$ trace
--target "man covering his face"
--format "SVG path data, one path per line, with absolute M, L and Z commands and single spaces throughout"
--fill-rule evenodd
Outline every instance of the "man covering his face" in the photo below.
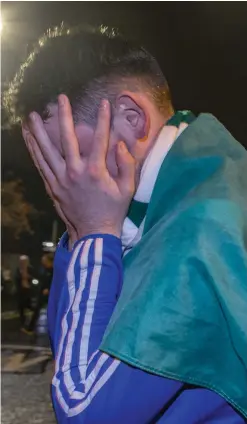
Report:
M 57 248 L 48 314 L 51 343 L 56 365 L 52 385 L 53 402 L 58 422 L 121 424 L 167 423 L 174 424 L 219 423 L 244 423 L 247 416 L 247 336 L 245 318 L 247 307 L 246 285 L 247 277 L 246 235 L 247 231 L 247 153 L 213 115 L 203 114 L 196 117 L 188 111 L 174 112 L 167 82 L 156 60 L 144 49 L 100 28 L 94 31 L 55 31 L 44 37 L 12 83 L 4 99 L 14 119 L 23 119 L 23 135 L 30 153 L 60 216 L 68 227 Z

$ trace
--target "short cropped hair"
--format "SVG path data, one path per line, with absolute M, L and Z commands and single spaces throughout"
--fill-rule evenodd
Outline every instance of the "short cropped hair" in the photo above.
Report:
M 165 114 L 171 110 L 171 103 L 169 90 L 167 82 L 156 59 L 144 48 L 126 40 L 115 31 L 101 26 L 97 28 L 80 28 L 68 29 L 63 26 L 50 30 L 40 39 L 27 59 L 22 65 L 4 95 L 4 105 L 8 111 L 10 118 L 16 122 L 26 118 L 31 111 L 37 111 L 45 120 L 49 117 L 48 104 L 57 102 L 57 96 L 62 93 L 67 95 L 71 103 L 74 123 L 84 122 L 92 126 L 96 124 L 99 105 L 102 99 L 108 99 L 112 105 L 123 88 L 133 91 L 145 91 L 150 97 L 161 113 Z

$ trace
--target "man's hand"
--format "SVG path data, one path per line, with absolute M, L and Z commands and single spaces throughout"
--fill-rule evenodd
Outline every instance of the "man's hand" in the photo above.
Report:
M 92 149 L 88 156 L 80 156 L 78 141 L 75 133 L 70 104 L 68 98 L 64 95 L 59 95 L 59 117 L 61 141 L 64 154 L 64 159 L 50 140 L 39 115 L 33 112 L 30 117 L 29 128 L 23 127 L 23 135 L 30 154 L 44 181 L 48 193 L 54 201 L 56 209 L 68 228 L 75 233 L 77 239 L 92 233 L 106 233 L 120 236 L 122 225 L 135 190 L 135 162 L 123 142 L 119 142 L 116 151 L 116 159 L 119 171 L 117 178 L 111 178 L 106 166 L 106 156 L 108 149 L 110 126 L 110 109 L 108 101 L 103 101 L 99 113 L 97 127 L 95 131 Z

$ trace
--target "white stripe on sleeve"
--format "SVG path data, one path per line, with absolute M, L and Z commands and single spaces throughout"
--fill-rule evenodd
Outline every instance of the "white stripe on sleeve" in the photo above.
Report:
M 86 379 L 86 373 L 89 365 L 100 351 L 96 350 L 88 359 L 91 328 L 95 305 L 97 297 L 102 266 L 103 252 L 103 238 L 96 238 L 95 240 L 89 238 L 85 243 L 81 242 L 76 248 L 73 254 L 67 273 L 69 296 L 69 306 L 62 320 L 62 332 L 56 362 L 56 372 L 53 381 L 57 398 L 63 410 L 70 416 L 75 416 L 82 412 L 90 403 L 96 394 L 106 383 L 115 371 L 120 363 L 120 361 L 112 358 L 108 355 L 104 353 L 100 354 L 94 367 Z M 72 361 L 74 352 L 75 336 L 80 320 L 80 305 L 82 297 L 86 284 L 88 276 L 88 261 L 90 248 L 94 242 L 94 264 L 91 276 L 89 295 L 86 305 L 86 310 L 82 326 L 79 357 L 79 365 L 80 381 L 84 386 L 84 390 L 81 392 L 77 390 L 71 374 Z M 70 409 L 61 390 L 60 384 L 64 385 L 69 395 L 69 399 L 80 400 L 77 406 Z M 76 260 L 80 252 L 81 246 L 83 246 L 80 259 L 80 278 L 79 287 L 76 289 L 75 280 L 76 276 L 75 271 Z M 111 359 L 110 364 L 98 381 L 96 381 L 102 368 L 108 359 Z M 72 311 L 72 316 L 71 327 L 68 332 L 68 327 L 67 318 L 70 311 Z M 59 365 L 64 351 L 64 360 L 62 366 Z M 58 373 L 63 375 L 63 380 L 58 379 Z M 68 334 L 66 347 L 64 345 L 67 333 Z

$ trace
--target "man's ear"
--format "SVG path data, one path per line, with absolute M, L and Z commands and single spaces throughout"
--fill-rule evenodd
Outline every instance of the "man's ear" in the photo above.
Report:
M 148 121 L 145 113 L 143 109 L 136 102 L 131 96 L 125 95 L 120 95 L 117 99 L 115 106 L 116 110 L 115 111 L 117 119 L 120 125 L 124 127 L 127 132 L 126 135 L 131 133 L 133 137 L 137 140 L 145 139 L 147 137 L 149 128 L 148 127 Z

